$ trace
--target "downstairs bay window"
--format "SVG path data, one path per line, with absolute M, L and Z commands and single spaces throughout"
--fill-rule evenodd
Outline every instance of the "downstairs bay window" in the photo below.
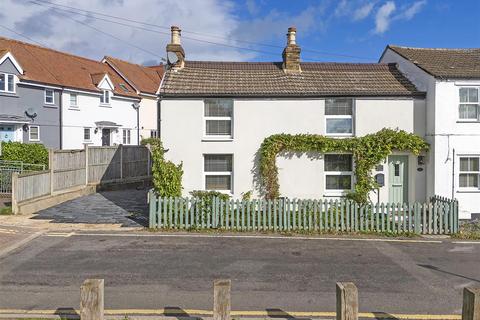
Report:
M 348 154 L 326 154 L 324 157 L 325 185 L 326 193 L 342 193 L 346 191 L 350 191 L 352 189 L 353 171 L 352 155 Z
M 233 156 L 230 154 L 204 154 L 204 172 L 205 190 L 225 191 L 230 192 L 232 191 L 232 170 Z
M 465 190 L 473 190 L 477 191 L 480 190 L 480 186 L 479 182 L 480 178 L 480 156 L 474 156 L 470 157 L 460 157 L 459 180 L 459 188 Z

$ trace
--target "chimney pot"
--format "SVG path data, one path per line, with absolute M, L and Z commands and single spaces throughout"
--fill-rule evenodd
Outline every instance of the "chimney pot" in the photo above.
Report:
M 183 68 L 185 64 L 185 53 L 183 48 L 181 45 L 181 29 L 177 26 L 171 26 L 171 42 L 167 45 L 166 49 L 167 53 L 168 65 L 172 67 L 173 69 L 178 70 Z
M 294 27 L 290 27 L 288 28 L 287 39 L 287 45 L 293 44 L 294 46 L 296 43 L 296 28 Z
M 177 26 L 171 26 L 171 44 L 176 44 L 180 45 L 181 43 L 181 29 Z

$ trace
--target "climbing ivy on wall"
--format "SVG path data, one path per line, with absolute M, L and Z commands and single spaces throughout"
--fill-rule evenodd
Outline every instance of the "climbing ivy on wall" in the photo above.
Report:
M 276 157 L 283 152 L 298 152 L 303 153 L 310 152 L 325 153 L 329 152 L 352 153 L 355 165 L 354 172 L 356 179 L 354 190 L 347 196 L 358 202 L 367 202 L 369 193 L 377 187 L 372 174 L 374 167 L 384 161 L 393 150 L 404 151 L 409 151 L 416 155 L 423 151 L 428 150 L 429 146 L 421 137 L 404 131 L 384 128 L 378 132 L 361 137 L 343 138 L 334 138 L 311 134 L 278 134 L 267 137 L 262 143 L 260 149 L 260 178 L 267 198 L 272 199 L 279 197 L 278 168 L 276 164 Z

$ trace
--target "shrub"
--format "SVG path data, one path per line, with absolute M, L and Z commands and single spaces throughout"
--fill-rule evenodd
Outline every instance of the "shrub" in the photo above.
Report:
M 182 164 L 177 165 L 170 161 L 165 160 L 164 155 L 165 152 L 160 139 L 150 140 L 153 164 L 152 167 L 153 183 L 156 194 L 161 197 L 177 197 L 181 196 L 182 190 L 182 179 L 183 173 Z M 154 137 L 149 139 L 155 139 Z M 142 142 L 146 140 L 145 138 Z
M 230 199 L 230 195 L 226 194 L 216 191 L 195 190 L 190 192 L 190 195 L 201 200 L 208 201 L 211 203 L 211 200 L 215 197 L 225 201 Z
M 2 155 L 0 158 L 1 160 L 12 161 L 21 161 L 25 163 L 34 164 L 45 165 L 46 169 L 48 166 L 48 151 L 43 144 L 28 144 L 17 142 L 7 142 L 2 144 Z
M 141 140 L 141 145 L 145 146 L 147 145 L 151 145 L 152 147 L 157 146 L 161 146 L 161 142 L 159 138 L 155 138 L 151 137 L 152 138 L 145 138 Z

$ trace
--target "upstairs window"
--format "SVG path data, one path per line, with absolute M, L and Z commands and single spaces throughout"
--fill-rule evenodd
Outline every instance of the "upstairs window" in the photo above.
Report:
M 110 91 L 106 90 L 103 90 L 102 95 L 100 97 L 100 103 L 106 105 L 110 104 Z
M 78 107 L 78 101 L 77 94 L 73 93 L 70 93 L 70 107 Z
M 233 100 L 223 99 L 206 99 L 204 108 L 205 126 L 205 135 L 209 137 L 229 138 L 233 137 L 232 130 L 233 104 Z
M 466 121 L 480 121 L 480 115 L 479 88 L 460 88 L 459 91 L 460 100 L 459 109 L 459 119 Z
M 0 92 L 14 93 L 15 91 L 15 80 L 14 75 L 5 73 L 0 73 Z
M 54 104 L 54 90 L 50 89 L 45 89 L 45 98 L 44 100 L 45 104 Z
M 326 99 L 325 102 L 326 132 L 329 135 L 342 135 L 349 136 L 353 134 L 353 121 L 352 117 L 353 113 L 353 99 L 345 98 L 333 98 L 331 99 Z
M 352 155 L 346 154 L 326 154 L 324 157 L 324 166 L 325 176 L 326 190 L 331 191 L 342 191 L 351 190 L 352 188 L 353 167 L 352 160 Z
M 206 190 L 231 191 L 232 189 L 232 166 L 233 158 L 231 154 L 205 154 L 204 157 L 204 165 L 205 187 Z
M 460 157 L 460 161 L 459 186 L 460 188 L 473 189 L 479 189 L 480 185 L 479 186 L 480 174 L 480 157 Z

